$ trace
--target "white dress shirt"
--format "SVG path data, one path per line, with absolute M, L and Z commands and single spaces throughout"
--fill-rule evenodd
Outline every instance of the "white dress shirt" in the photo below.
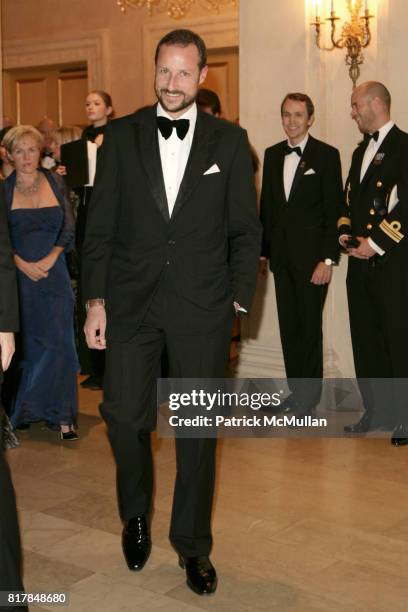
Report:
M 177 119 L 188 119 L 190 122 L 189 129 L 183 141 L 177 135 L 176 129 L 173 129 L 171 136 L 166 140 L 158 130 L 159 147 L 162 169 L 170 217 L 171 217 L 181 183 L 183 178 L 190 152 L 194 133 L 197 116 L 197 108 L 196 103 Z M 167 114 L 159 102 L 157 109 L 157 115 L 173 120 L 175 119 Z
M 372 137 L 365 151 L 361 167 L 360 176 L 360 183 L 361 183 L 368 168 L 373 160 L 381 145 L 384 139 L 388 133 L 392 128 L 394 126 L 394 122 L 390 120 L 378 130 L 379 134 L 377 142 Z
M 288 201 L 294 178 L 300 159 L 297 153 L 285 154 L 283 174 L 284 188 L 286 199 Z M 290 148 L 300 147 L 302 154 L 303 154 L 306 145 L 309 137 L 308 132 L 305 137 L 299 144 L 295 145 L 291 145 L 289 141 L 287 143 Z
M 97 152 L 98 148 L 95 142 L 87 140 L 87 147 L 88 169 L 88 183 L 84 186 L 93 186 L 96 170 L 97 156 Z

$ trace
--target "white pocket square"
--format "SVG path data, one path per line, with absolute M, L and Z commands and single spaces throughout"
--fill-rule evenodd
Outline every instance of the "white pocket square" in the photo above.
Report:
M 213 164 L 208 170 L 204 172 L 204 175 L 207 175 L 215 173 L 219 173 L 220 171 L 220 170 L 217 164 Z
M 309 175 L 316 174 L 316 173 L 313 168 L 311 168 L 307 170 L 304 174 L 305 175 Z

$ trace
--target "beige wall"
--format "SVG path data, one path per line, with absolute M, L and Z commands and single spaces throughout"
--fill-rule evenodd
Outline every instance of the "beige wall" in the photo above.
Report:
M 16 41 L 27 42 L 31 49 L 37 50 L 36 43 L 50 43 L 49 57 L 71 57 L 75 53 L 75 49 L 67 50 L 59 53 L 55 45 L 58 41 L 79 38 L 79 45 L 86 45 L 87 37 L 100 36 L 104 66 L 98 66 L 98 77 L 91 85 L 108 89 L 112 95 L 116 112 L 118 116 L 131 112 L 149 101 L 144 91 L 144 78 L 143 51 L 145 39 L 145 26 L 168 30 L 204 20 L 206 23 L 217 22 L 220 18 L 204 9 L 193 7 L 187 20 L 179 21 L 172 20 L 162 15 L 149 18 L 145 9 L 129 9 L 126 15 L 122 14 L 116 4 L 116 0 L 2 0 L 3 38 L 6 57 L 8 46 L 15 55 Z M 221 9 L 221 18 L 230 17 L 237 20 L 237 8 L 226 7 Z M 20 48 L 18 61 L 31 65 L 31 57 L 23 58 Z M 148 62 L 148 70 L 152 69 L 153 64 Z M 46 52 L 42 57 L 45 62 Z
M 253 143 L 262 157 L 265 147 L 283 138 L 279 114 L 280 102 L 287 91 L 304 91 L 310 94 L 315 103 L 317 119 L 311 131 L 316 136 L 338 147 L 342 155 L 343 173 L 347 174 L 351 153 L 361 137 L 349 116 L 351 84 L 344 62 L 345 51 L 321 52 L 316 48 L 311 27 L 310 28 L 312 0 L 287 0 L 283 1 L 257 0 L 246 0 L 240 4 L 241 100 L 241 121 L 249 130 Z M 406 72 L 406 58 L 408 54 L 408 39 L 406 35 L 406 0 L 370 0 L 370 8 L 376 16 L 372 27 L 373 39 L 369 48 L 364 51 L 365 60 L 360 81 L 377 78 L 387 84 L 393 97 L 393 119 L 408 132 L 408 80 Z M 283 369 L 272 275 L 266 285 L 260 282 L 256 310 L 250 321 L 250 340 L 244 348 L 240 373 L 258 375 L 282 375 Z M 345 287 L 346 261 L 342 261 L 334 276 L 325 310 L 325 354 L 326 376 L 352 376 L 354 372 L 351 348 Z M 345 5 L 345 0 L 335 0 L 336 8 Z

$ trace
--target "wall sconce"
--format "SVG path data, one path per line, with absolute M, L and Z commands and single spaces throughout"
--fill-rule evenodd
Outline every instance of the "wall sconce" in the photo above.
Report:
M 321 26 L 325 24 L 321 22 L 319 11 L 320 5 L 319 0 L 315 0 L 315 21 L 310 25 L 315 26 L 316 36 L 316 44 L 319 49 L 331 51 L 336 48 L 341 49 L 346 48 L 347 52 L 345 62 L 349 69 L 349 75 L 353 83 L 353 90 L 356 86 L 356 83 L 360 75 L 360 66 L 363 62 L 363 56 L 362 49 L 367 47 L 370 44 L 371 36 L 369 21 L 375 15 L 370 15 L 368 4 L 368 0 L 364 0 L 364 14 L 360 15 L 362 10 L 363 0 L 347 0 L 347 5 L 351 20 L 343 24 L 339 38 L 336 41 L 336 22 L 341 19 L 335 15 L 334 0 L 331 0 L 331 8 L 330 17 L 324 19 L 331 22 L 331 46 L 324 46 L 321 42 Z

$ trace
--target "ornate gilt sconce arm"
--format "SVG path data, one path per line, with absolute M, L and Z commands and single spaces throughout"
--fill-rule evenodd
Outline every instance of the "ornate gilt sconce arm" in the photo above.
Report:
M 349 66 L 349 75 L 353 83 L 353 89 L 360 75 L 360 66 L 363 62 L 363 56 L 362 49 L 367 47 L 370 43 L 371 39 L 371 34 L 369 21 L 375 16 L 370 14 L 366 1 L 365 6 L 364 15 L 360 16 L 362 5 L 362 0 L 347 0 L 348 8 L 350 15 L 350 21 L 343 24 L 340 36 L 336 38 L 337 21 L 341 20 L 336 15 L 332 1 L 332 9 L 330 15 L 325 21 L 330 21 L 331 25 L 331 32 L 330 34 L 331 46 L 326 46 L 321 43 L 321 22 L 320 18 L 317 14 L 315 20 L 311 25 L 315 27 L 316 35 L 316 44 L 319 49 L 324 50 L 331 51 L 336 48 L 341 49 L 345 48 L 347 52 L 345 60 L 346 65 Z

